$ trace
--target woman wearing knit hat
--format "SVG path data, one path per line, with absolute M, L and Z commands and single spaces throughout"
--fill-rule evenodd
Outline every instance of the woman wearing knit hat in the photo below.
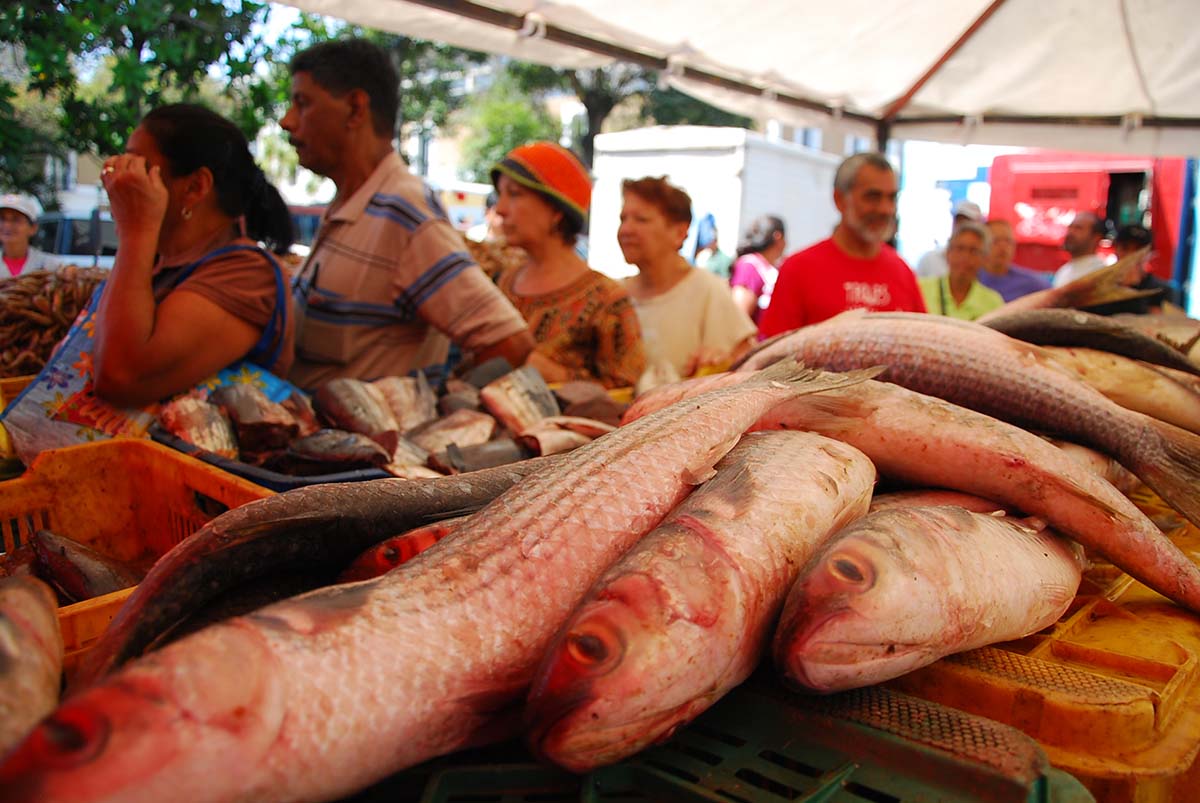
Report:
M 569 151 L 551 142 L 536 142 L 516 148 L 492 169 L 492 179 L 498 193 L 497 211 L 506 243 L 523 249 L 529 257 L 522 264 L 506 269 L 497 278 L 497 284 L 526 319 L 537 345 L 527 363 L 536 367 L 547 381 L 594 380 L 608 387 L 632 387 L 645 366 L 640 329 L 631 301 L 619 283 L 589 268 L 574 250 L 576 238 L 585 230 L 592 184 L 583 165 Z

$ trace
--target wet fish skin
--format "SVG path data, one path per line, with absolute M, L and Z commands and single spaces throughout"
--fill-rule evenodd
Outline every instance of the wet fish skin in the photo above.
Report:
M 391 454 L 395 450 L 400 434 L 400 427 L 394 416 L 382 390 L 370 383 L 350 378 L 337 378 L 327 382 L 317 389 L 313 399 L 315 409 L 336 428 L 366 435 L 378 443 Z
M 340 570 L 368 547 L 413 527 L 479 508 L 520 480 L 555 461 L 552 456 L 470 474 L 418 482 L 396 479 L 308 486 L 272 496 L 223 513 L 162 557 L 151 569 L 86 656 L 74 681 L 81 689 L 139 655 L 161 635 L 223 593 L 279 570 L 313 568 Z
M 222 386 L 213 391 L 209 398 L 210 402 L 221 408 L 234 424 L 240 450 L 243 454 L 264 452 L 285 448 L 289 442 L 295 438 L 300 429 L 299 423 L 283 406 L 269 400 L 260 389 L 248 384 Z
M 813 431 L 854 445 L 872 459 L 882 476 L 904 480 L 913 485 L 957 490 L 996 500 L 1049 522 L 1057 531 L 1106 556 L 1108 560 L 1149 587 L 1186 608 L 1200 613 L 1200 569 L 1165 537 L 1140 509 L 1094 471 L 1043 439 L 1023 429 L 969 409 L 886 382 L 871 381 L 783 403 L 761 418 L 756 429 L 786 428 Z M 737 371 L 720 380 L 726 383 L 739 381 Z
M 1081 581 L 1082 554 L 1077 547 L 1034 522 L 969 512 L 955 507 L 889 509 L 860 519 L 831 540 L 802 573 L 787 598 L 773 647 L 776 666 L 788 681 L 802 688 L 824 693 L 856 688 L 892 679 L 952 653 L 1022 637 L 1055 623 L 1069 607 Z
M 0 758 L 27 735 L 41 719 L 50 713 L 58 704 L 64 649 L 62 637 L 57 616 L 58 608 L 55 593 L 44 583 L 32 576 L 0 577 Z
M 809 363 L 841 371 L 878 363 L 890 366 L 880 378 L 1015 423 L 1096 448 L 1117 459 L 1191 522 L 1200 524 L 1200 496 L 1194 492 L 1200 485 L 1200 436 L 1117 405 L 1053 362 L 1041 347 L 1019 342 L 977 323 L 917 313 L 864 313 L 856 311 L 795 331 L 747 359 L 742 368 L 752 370 L 781 356 L 794 356 Z
M 417 372 L 416 377 L 386 377 L 376 380 L 372 384 L 380 390 L 402 433 L 424 423 L 437 417 L 437 398 L 423 372 Z
M 293 458 L 320 463 L 329 463 L 342 465 L 353 464 L 359 467 L 380 466 L 390 462 L 391 457 L 385 448 L 365 435 L 341 430 L 323 429 L 291 443 L 287 453 Z
M 971 494 L 943 489 L 926 488 L 878 494 L 872 498 L 868 514 L 898 508 L 950 506 L 962 508 L 971 512 L 990 514 L 998 511 L 1013 515 L 1019 512 L 995 501 Z
M 988 327 L 1023 341 L 1042 346 L 1058 346 L 1094 349 L 1121 355 L 1128 358 L 1187 372 L 1200 377 L 1200 366 L 1193 362 L 1184 354 L 1160 340 L 1112 318 L 1074 309 L 1033 309 L 993 316 L 981 322 Z
M 463 447 L 484 443 L 491 438 L 496 428 L 496 419 L 486 413 L 467 409 L 459 409 L 442 418 L 426 423 L 407 433 L 406 439 L 428 453 L 440 452 L 453 443 Z
M 528 365 L 505 374 L 489 383 L 480 390 L 481 401 L 491 414 L 513 432 L 520 432 L 544 418 L 560 415 L 559 404 L 536 368 Z
M 746 436 L 717 466 L 717 475 L 695 491 L 658 526 L 605 572 L 562 628 L 538 668 L 526 708 L 529 741 L 536 753 L 576 773 L 620 760 L 665 737 L 703 711 L 751 674 L 764 652 L 785 595 L 803 565 L 827 537 L 865 513 L 875 478 L 874 467 L 864 454 L 850 446 L 809 432 L 770 432 Z
M 78 602 L 134 586 L 141 580 L 142 574 L 131 566 L 109 557 L 83 544 L 44 529 L 38 531 L 30 541 L 37 556 L 37 571 L 40 576 L 48 580 L 71 600 Z
M 513 734 L 505 709 L 520 700 L 546 644 L 598 574 L 682 499 L 763 411 L 793 395 L 829 385 L 823 378 L 814 381 L 793 364 L 774 367 L 745 385 L 663 411 L 563 456 L 553 470 L 538 471 L 475 515 L 469 526 L 381 578 L 323 589 L 211 627 L 144 658 L 104 682 L 73 696 L 0 765 L 0 786 L 12 802 L 186 799 L 190 801 L 314 801 L 336 798 L 408 765 L 470 744 Z

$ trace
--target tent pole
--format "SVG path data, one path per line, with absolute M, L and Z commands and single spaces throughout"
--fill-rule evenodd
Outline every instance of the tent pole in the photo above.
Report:
M 886 119 L 879 119 L 876 125 L 876 150 L 881 153 L 886 153 L 887 148 L 891 135 L 891 131 L 892 125 L 890 120 Z

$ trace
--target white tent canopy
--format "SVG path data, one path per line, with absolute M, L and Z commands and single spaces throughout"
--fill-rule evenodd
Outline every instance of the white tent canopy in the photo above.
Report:
M 818 125 L 831 116 L 867 136 L 1183 156 L 1200 154 L 1200 4 L 1195 0 L 916 0 L 891 4 L 872 0 L 762 0 L 754 4 L 724 0 L 486 0 L 285 0 L 289 5 L 371 27 L 561 67 L 598 67 L 623 59 L 660 69 L 672 86 L 723 108 L 760 119 L 770 117 L 794 126 Z

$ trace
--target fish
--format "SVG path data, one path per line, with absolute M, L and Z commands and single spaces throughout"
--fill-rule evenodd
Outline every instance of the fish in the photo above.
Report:
M 1018 512 L 1013 508 L 976 495 L 951 490 L 932 488 L 926 488 L 877 494 L 872 498 L 868 513 L 899 508 L 948 506 L 959 507 L 972 512 L 989 514 L 998 511 L 1006 512 L 1011 515 Z
M 1121 355 L 1095 349 L 1070 347 L 1043 347 L 1048 355 L 1058 364 L 1070 371 L 1085 383 L 1122 407 L 1136 411 L 1195 433 L 1200 433 L 1200 393 L 1176 381 L 1157 367 Z
M 519 433 L 518 440 L 529 448 L 535 454 L 547 455 L 571 450 L 595 438 L 612 431 L 615 427 L 604 422 L 573 416 L 560 415 L 544 418 Z
M 767 649 L 782 602 L 802 567 L 827 538 L 867 512 L 876 471 L 868 458 L 852 446 L 817 435 L 797 432 L 769 432 L 745 436 L 716 466 L 716 475 L 690 495 L 665 520 L 604 573 L 564 625 L 537 668 L 526 706 L 527 739 L 536 754 L 578 774 L 615 762 L 665 738 L 703 712 L 751 674 Z
M 301 437 L 306 437 L 319 431 L 322 427 L 309 397 L 305 393 L 294 391 L 284 400 L 280 404 L 296 421 L 298 426 L 297 435 Z
M 880 378 L 1014 423 L 1095 448 L 1115 458 L 1193 524 L 1200 524 L 1200 440 L 1200 436 L 1115 404 L 1054 362 L 1041 347 L 1017 341 L 977 323 L 917 313 L 855 313 L 843 314 L 822 323 L 800 329 L 749 357 L 741 368 L 753 371 L 781 356 L 793 356 L 835 371 L 882 364 L 890 366 Z
M 238 459 L 238 444 L 233 426 L 229 418 L 220 407 L 205 400 L 189 395 L 183 395 L 173 399 L 162 406 L 158 414 L 159 421 L 166 431 L 185 442 L 216 455 L 231 459 Z
M 35 533 L 31 543 L 37 558 L 35 567 L 38 575 L 49 582 L 71 601 L 78 602 L 118 591 L 138 584 L 144 575 L 131 566 L 107 556 L 85 545 L 43 528 Z
M 1042 521 L 973 513 L 958 507 L 893 508 L 866 516 L 843 530 L 806 566 L 787 597 L 772 648 L 775 666 L 788 684 L 823 694 L 884 682 L 931 663 L 946 655 L 1029 635 L 1052 625 L 1069 609 L 1080 584 L 1084 558 L 1077 546 L 1046 529 Z
M 983 322 L 988 327 L 1020 340 L 1042 346 L 1061 346 L 1094 349 L 1114 353 L 1128 358 L 1183 371 L 1200 377 L 1200 367 L 1179 350 L 1158 339 L 1110 317 L 1073 309 L 1034 309 L 994 316 Z
M 1045 520 L 1058 532 L 1105 556 L 1114 565 L 1183 607 L 1200 613 L 1200 570 L 1131 501 L 1089 467 L 1027 430 L 953 403 L 886 382 L 871 381 L 780 404 L 758 420 L 754 429 L 792 429 L 816 432 L 858 447 L 874 462 L 881 476 L 902 480 L 914 486 L 956 490 L 987 498 Z M 741 381 L 736 371 L 721 378 L 723 384 Z
M 437 398 L 423 372 L 418 371 L 414 377 L 385 377 L 374 381 L 372 385 L 380 390 L 401 431 L 406 432 L 438 416 Z
M 611 398 L 603 385 L 597 382 L 584 380 L 570 380 L 552 388 L 560 409 L 564 410 L 574 404 L 584 403 L 603 398 Z
M 26 543 L 0 554 L 0 577 L 7 576 L 36 576 L 35 568 L 37 560 L 37 556 L 30 544 Z
M 420 480 L 444 477 L 445 475 L 435 470 L 423 465 L 390 463 L 383 467 L 385 471 L 397 478 L 407 480 Z
M 484 443 L 491 439 L 496 427 L 496 419 L 486 413 L 467 409 L 462 409 L 418 427 L 406 434 L 406 438 L 418 447 L 427 452 L 432 453 L 444 451 L 451 443 L 463 447 Z
M 1047 308 L 1081 308 L 1162 294 L 1160 290 L 1137 290 L 1126 285 L 1150 251 L 1144 248 L 1119 260 L 1111 265 L 1078 278 L 1065 285 L 1036 291 L 1017 298 L 981 316 L 976 320 L 981 324 L 1017 312 Z
M 746 383 L 661 411 L 568 453 L 492 501 L 449 537 L 382 577 L 317 590 L 205 629 L 140 659 L 96 685 L 72 695 L 0 764 L 0 785 L 9 803 L 112 800 L 317 801 L 341 797 L 402 768 L 469 745 L 513 736 L 533 669 L 559 626 L 601 572 L 713 472 L 712 467 L 763 412 L 792 396 L 837 384 L 785 361 Z
M 1142 485 L 1141 481 L 1114 459 L 1091 448 L 1059 439 L 1043 436 L 1048 441 L 1081 465 L 1089 469 L 1107 481 L 1123 494 L 1127 496 Z
M 294 417 L 281 405 L 269 400 L 259 388 L 248 384 L 220 386 L 210 394 L 209 401 L 221 408 L 232 421 L 237 435 L 237 441 L 243 457 L 248 453 L 260 453 L 285 448 L 298 434 L 300 426 Z
M 539 372 L 531 366 L 524 366 L 492 381 L 481 389 L 480 396 L 485 408 L 512 432 L 520 432 L 544 418 L 561 414 L 558 403 Z
M 431 455 L 428 460 L 429 467 L 444 474 L 457 474 L 517 462 L 539 454 L 551 454 L 551 452 L 542 453 L 528 447 L 511 438 L 498 438 L 479 444 L 461 447 L 454 443 L 449 444 L 445 450 Z
M 317 389 L 313 400 L 316 411 L 336 428 L 366 435 L 378 443 L 391 454 L 395 450 L 401 431 L 382 390 L 370 383 L 350 378 L 338 378 L 326 382 Z
M 58 619 L 58 607 L 54 592 L 42 581 L 32 577 L 9 577 L 0 579 L 0 757 L 27 736 L 27 734 L 58 705 L 63 665 L 64 645 Z
M 369 548 L 354 560 L 338 577 L 338 582 L 351 582 L 369 579 L 383 575 L 416 556 L 453 532 L 467 517 L 459 516 L 416 528 L 383 541 Z
M 331 429 L 323 429 L 290 443 L 284 458 L 291 474 L 321 474 L 383 466 L 392 461 L 392 457 L 383 446 L 363 434 Z
M 448 415 L 461 409 L 468 409 L 478 411 L 483 411 L 479 388 L 461 380 L 453 379 L 447 379 L 445 387 L 445 391 L 438 401 L 438 410 L 443 415 Z
M 332 579 L 365 549 L 400 532 L 479 508 L 525 477 L 558 459 L 550 457 L 454 477 L 442 477 L 417 483 L 396 479 L 314 485 L 290 490 L 222 513 L 158 559 L 84 658 L 73 680 L 76 687 L 86 686 L 138 656 L 160 636 L 222 594 L 277 571 L 324 569 Z
M 591 399 L 576 401 L 562 408 L 563 415 L 574 417 L 580 417 L 598 421 L 614 426 L 619 426 L 622 415 L 629 405 L 618 401 L 607 395 L 600 397 L 595 397 Z

